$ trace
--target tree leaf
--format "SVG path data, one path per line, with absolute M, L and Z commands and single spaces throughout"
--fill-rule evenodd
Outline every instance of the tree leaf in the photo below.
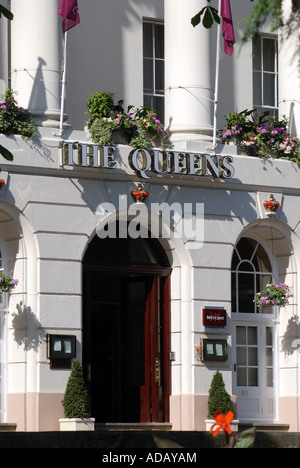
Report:
M 154 441 L 157 447 L 160 448 L 184 448 L 171 440 L 160 438 L 156 436 L 153 436 Z
M 212 26 L 214 21 L 213 18 L 212 14 L 209 7 L 207 7 L 203 19 L 203 25 L 206 29 L 210 29 Z
M 206 8 L 205 6 L 201 11 L 192 18 L 191 22 L 194 27 L 195 27 L 201 23 L 201 17 L 203 13 Z
M 215 8 L 211 8 L 211 11 L 213 15 L 215 22 L 219 24 L 221 23 L 221 20 L 217 10 Z
M 13 161 L 13 154 L 11 152 L 1 145 L 0 146 L 0 153 L 5 159 L 9 161 Z
M 241 433 L 237 438 L 233 447 L 234 448 L 253 448 L 255 442 L 255 438 L 256 434 L 255 428 L 251 428 Z
M 12 21 L 14 16 L 13 13 L 2 5 L 0 5 L 0 16 L 1 18 L 2 14 L 8 19 Z

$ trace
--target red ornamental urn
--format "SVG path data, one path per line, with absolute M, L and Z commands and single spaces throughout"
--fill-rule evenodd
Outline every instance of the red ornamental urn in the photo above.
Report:
M 147 198 L 148 198 L 149 194 L 148 192 L 144 191 L 141 183 L 139 183 L 137 189 L 137 190 L 132 191 L 131 194 L 133 198 L 136 203 L 144 203 Z

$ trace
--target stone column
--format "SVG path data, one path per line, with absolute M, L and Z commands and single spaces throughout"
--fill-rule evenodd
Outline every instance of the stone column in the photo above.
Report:
M 213 129 L 213 113 L 214 85 L 211 74 L 210 30 L 205 29 L 202 24 L 194 28 L 191 23 L 191 18 L 201 10 L 207 4 L 207 0 L 191 0 L 187 2 L 180 0 L 165 0 L 165 124 L 170 131 L 172 141 L 211 141 Z
M 59 0 L 11 0 L 11 9 L 14 14 L 14 18 L 11 25 L 12 29 L 11 64 L 11 88 L 17 92 L 16 98 L 20 105 L 30 110 L 37 125 L 55 127 L 59 127 L 61 88 L 61 57 L 62 45 L 61 18 L 58 13 Z
M 284 115 L 290 119 L 290 130 L 293 136 L 300 137 L 300 72 L 299 49 L 299 29 L 291 33 L 293 34 L 288 34 L 288 28 L 283 28 L 279 34 L 279 116 L 283 117 Z M 283 15 L 286 22 L 292 14 L 292 0 L 283 0 Z

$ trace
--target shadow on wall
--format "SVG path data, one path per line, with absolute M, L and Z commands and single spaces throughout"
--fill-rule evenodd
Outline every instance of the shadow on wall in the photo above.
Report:
M 294 354 L 295 352 L 299 352 L 300 348 L 300 328 L 299 317 L 294 315 L 288 321 L 286 330 L 281 341 L 281 350 L 286 357 Z
M 22 301 L 16 305 L 17 312 L 12 313 L 12 325 L 14 332 L 14 339 L 19 347 L 23 346 L 23 350 L 26 351 L 33 350 L 37 351 L 40 345 L 46 342 L 46 334 L 40 323 L 37 319 L 30 306 L 26 306 Z

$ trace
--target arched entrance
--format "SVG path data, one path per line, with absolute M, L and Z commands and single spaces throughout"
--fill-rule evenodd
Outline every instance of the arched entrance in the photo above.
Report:
M 273 282 L 274 274 L 269 256 L 260 242 L 250 237 L 242 237 L 235 248 L 232 260 L 232 310 L 234 371 L 233 376 L 233 391 L 237 395 L 238 417 L 241 422 L 264 422 L 273 423 L 277 417 L 276 386 L 276 310 L 275 306 L 267 308 L 264 312 L 260 312 L 255 303 L 254 298 L 257 292 L 262 291 L 265 286 Z
M 159 243 L 153 239 L 113 239 L 109 238 L 101 239 L 95 235 L 88 248 L 83 261 L 83 363 L 91 399 L 92 409 L 92 416 L 96 418 L 96 422 L 108 423 L 157 422 L 169 422 L 170 370 L 170 277 L 171 269 Z

